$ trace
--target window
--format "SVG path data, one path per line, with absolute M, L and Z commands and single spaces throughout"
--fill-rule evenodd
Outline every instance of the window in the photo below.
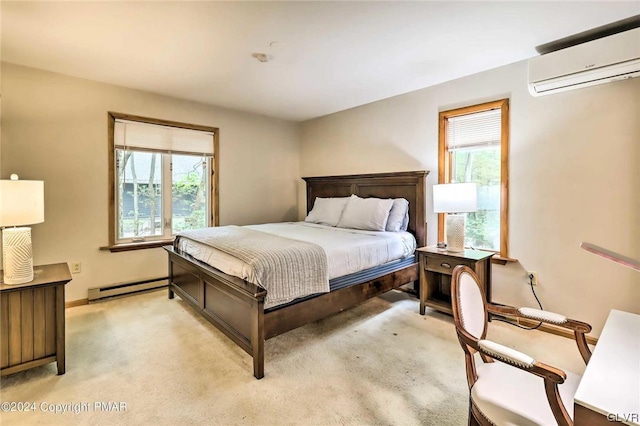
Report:
M 110 249 L 155 247 L 167 243 L 175 233 L 185 230 L 200 228 L 219 224 L 216 194 L 218 160 L 217 156 L 218 132 L 216 128 L 178 123 L 114 113 L 109 113 L 110 211 Z
M 509 103 L 507 99 L 443 112 L 439 116 L 439 183 L 466 182 L 475 182 L 478 186 L 478 212 L 467 213 L 465 228 L 465 246 L 496 251 L 504 258 L 508 258 L 508 167 Z M 442 241 L 444 234 L 444 214 L 438 214 L 438 239 Z

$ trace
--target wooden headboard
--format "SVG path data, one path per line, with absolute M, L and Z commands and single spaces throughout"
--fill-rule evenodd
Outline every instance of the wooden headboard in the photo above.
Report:
M 406 198 L 409 202 L 409 220 L 408 231 L 415 235 L 418 247 L 426 246 L 425 202 L 426 198 L 426 178 L 429 172 L 422 171 L 335 176 L 311 177 L 303 177 L 307 186 L 307 214 L 313 207 L 316 197 L 347 197 L 354 193 L 363 198 L 371 197 L 382 198 Z

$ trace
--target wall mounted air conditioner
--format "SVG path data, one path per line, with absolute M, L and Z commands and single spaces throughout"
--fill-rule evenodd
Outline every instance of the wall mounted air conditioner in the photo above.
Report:
M 528 84 L 529 92 L 534 96 L 539 96 L 640 76 L 640 27 L 615 34 L 535 57 L 529 60 L 529 80 Z

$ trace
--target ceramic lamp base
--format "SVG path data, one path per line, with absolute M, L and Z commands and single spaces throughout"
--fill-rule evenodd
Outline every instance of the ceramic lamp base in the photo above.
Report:
M 32 248 L 31 231 L 31 227 L 18 227 L 14 228 L 6 228 L 2 231 L 4 280 L 4 284 L 20 284 L 27 283 L 33 280 L 33 265 Z
M 465 214 L 448 214 L 446 224 L 447 251 L 452 252 L 464 252 L 465 228 Z

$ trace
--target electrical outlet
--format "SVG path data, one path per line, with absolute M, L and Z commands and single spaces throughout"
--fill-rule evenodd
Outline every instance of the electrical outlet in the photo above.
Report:
M 70 264 L 71 268 L 70 267 L 71 271 L 72 274 L 76 274 L 81 273 L 81 263 L 79 262 L 73 262 Z
M 527 271 L 526 278 L 526 284 L 528 285 L 531 279 L 532 284 L 534 285 L 538 285 L 538 276 L 537 272 L 533 271 Z

